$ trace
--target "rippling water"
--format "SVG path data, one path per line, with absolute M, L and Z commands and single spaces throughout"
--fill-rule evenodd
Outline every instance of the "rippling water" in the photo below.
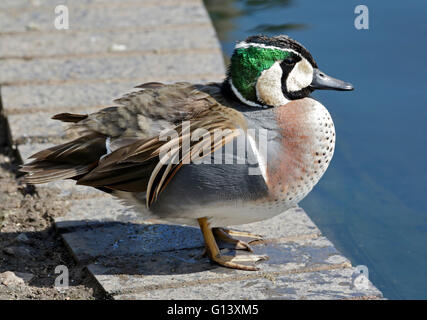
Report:
M 386 298 L 415 299 L 427 299 L 427 135 L 425 130 L 427 118 L 426 94 L 427 84 L 427 26 L 425 18 L 427 11 L 427 1 L 362 1 L 369 9 L 369 30 L 356 30 L 354 26 L 354 8 L 362 2 L 337 0 L 319 1 L 204 0 L 217 30 L 226 56 L 230 56 L 235 42 L 253 34 L 262 33 L 271 35 L 287 34 L 304 44 L 314 56 L 321 70 L 331 75 L 352 83 L 357 89 L 353 92 L 318 92 L 313 95 L 328 108 L 335 122 L 337 134 L 337 144 L 334 158 L 326 174 L 313 191 L 301 204 L 320 228 L 355 265 L 366 265 L 369 269 L 369 277 L 383 292 Z

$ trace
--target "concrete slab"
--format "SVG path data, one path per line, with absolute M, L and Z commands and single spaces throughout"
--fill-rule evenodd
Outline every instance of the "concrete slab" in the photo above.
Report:
M 268 235 L 264 242 L 252 243 L 256 254 L 267 254 L 271 259 L 258 264 L 262 269 L 257 272 L 249 272 L 227 269 L 212 264 L 208 259 L 201 256 L 204 244 L 199 229 L 194 227 L 162 224 L 158 222 L 143 222 L 141 216 L 133 211 L 125 208 L 115 209 L 113 202 L 87 200 L 76 205 L 82 205 L 81 209 L 71 208 L 69 214 L 56 222 L 77 260 L 91 263 L 89 270 L 108 293 L 119 299 L 196 299 L 271 298 L 296 298 L 300 296 L 313 297 L 317 294 L 322 299 L 335 299 L 370 295 L 381 296 L 372 285 L 367 292 L 362 292 L 356 288 L 351 289 L 351 271 L 339 271 L 351 267 L 350 262 L 339 253 L 328 239 L 320 235 L 319 231 L 301 208 L 292 209 L 270 220 L 241 226 L 237 229 Z M 237 252 L 226 244 L 222 244 L 224 254 L 242 254 L 242 251 Z M 266 289 L 259 291 L 246 290 L 252 283 Z M 293 276 L 294 273 L 311 273 L 303 279 Z M 219 288 L 231 287 L 226 292 L 218 291 Z M 322 272 L 338 269 L 334 274 Z
M 329 262 L 329 258 L 337 254 L 330 246 L 324 247 L 322 243 L 316 243 L 310 240 L 301 240 L 294 242 L 290 242 L 271 245 L 254 245 L 253 248 L 256 254 L 268 254 L 270 258 L 268 261 L 259 262 L 260 271 L 245 271 L 223 268 L 211 263 L 206 257 L 202 257 L 202 248 L 174 250 L 143 254 L 131 253 L 123 256 L 110 252 L 108 256 L 97 256 L 93 258 L 87 257 L 88 261 L 94 262 L 88 267 L 90 271 L 106 290 L 113 296 L 128 293 L 144 295 L 151 291 L 167 289 L 176 289 L 184 287 L 197 287 L 201 285 L 216 284 L 222 284 L 239 281 L 263 279 L 273 279 L 281 275 L 289 274 L 351 267 L 346 261 L 339 264 Z M 236 252 L 230 249 L 222 249 L 223 253 L 229 255 L 244 254 L 241 252 Z M 168 299 L 176 299 L 180 297 L 172 295 Z M 190 297 L 195 299 L 197 295 Z
M 137 4 L 141 6 L 152 6 L 158 4 L 158 0 L 146 0 L 142 1 L 138 0 L 61 0 L 60 3 L 61 4 L 69 6 L 82 6 L 86 7 L 97 6 L 101 5 L 104 6 L 122 4 L 134 5 Z M 0 9 L 5 10 L 12 10 L 16 9 L 23 10 L 34 10 L 35 8 L 44 9 L 48 9 L 55 6 L 59 4 L 58 0 L 3 0 L 0 4 Z M 200 2 L 197 0 L 162 0 L 162 4 L 177 5 L 182 4 Z
M 56 219 L 56 224 L 65 241 L 79 262 L 90 264 L 89 270 L 106 291 L 117 299 L 267 299 L 291 299 L 302 298 L 333 299 L 365 297 L 381 297 L 380 292 L 370 285 L 368 289 L 362 291 L 352 285 L 352 271 L 346 270 L 352 266 L 349 261 L 338 252 L 330 241 L 321 235 L 319 230 L 301 208 L 294 208 L 270 220 L 239 226 L 238 230 L 243 230 L 268 236 L 265 240 L 252 243 L 256 254 L 267 255 L 271 258 L 258 264 L 262 269 L 257 272 L 248 272 L 228 269 L 214 265 L 205 257 L 201 256 L 204 245 L 200 230 L 196 227 L 163 224 L 157 221 L 144 221 L 143 216 L 121 205 L 114 198 L 109 199 L 91 199 L 72 202 L 68 215 Z M 222 253 L 231 255 L 241 254 L 225 244 L 221 243 Z M 253 286 L 258 290 L 249 290 Z
M 269 255 L 269 260 L 256 263 L 262 269 L 257 273 L 223 268 L 211 263 L 207 257 L 202 257 L 204 244 L 200 230 L 194 227 L 162 224 L 113 223 L 96 224 L 92 222 L 86 226 L 73 227 L 71 232 L 62 234 L 67 243 L 80 244 L 74 247 L 85 247 L 85 250 L 73 250 L 75 256 L 80 260 L 93 260 L 100 267 L 106 268 L 103 273 L 115 274 L 148 275 L 162 275 L 162 277 L 144 278 L 140 285 L 152 286 L 199 279 L 203 271 L 203 279 L 216 279 L 221 275 L 238 276 L 244 274 L 261 276 L 266 273 L 325 265 L 335 265 L 336 259 L 327 260 L 333 256 L 339 256 L 338 252 L 326 238 L 320 237 L 309 239 L 298 239 L 288 240 L 284 237 L 278 242 L 265 244 L 255 243 L 251 245 L 256 255 Z M 227 255 L 235 255 L 248 254 L 244 251 L 237 251 L 225 243 L 219 243 L 223 253 Z M 340 263 L 350 264 L 346 259 L 342 258 Z M 168 276 L 168 271 L 175 270 L 173 276 Z M 178 274 L 186 274 L 185 278 L 179 278 Z M 130 287 L 135 284 L 136 280 L 129 283 Z M 100 237 L 101 232 L 104 236 Z
M 60 121 L 51 119 L 52 116 L 58 112 L 40 112 L 28 114 L 9 115 L 8 120 L 14 143 L 17 144 L 24 144 L 41 142 L 44 140 L 47 142 L 57 141 L 58 143 L 63 141 L 72 139 L 77 137 L 74 131 L 67 130 L 69 125 Z M 99 108 L 83 108 L 80 113 L 85 114 L 95 112 Z
M 106 290 L 116 299 L 278 299 L 294 299 L 311 297 L 317 299 L 336 299 L 365 296 L 374 296 L 381 297 L 381 293 L 370 284 L 366 291 L 353 286 L 352 271 L 349 261 L 341 256 L 326 238 L 320 237 L 314 239 L 296 240 L 264 245 L 253 245 L 256 254 L 269 254 L 270 260 L 258 264 L 262 270 L 255 272 L 232 270 L 214 265 L 205 257 L 201 258 L 202 248 L 174 250 L 155 252 L 143 252 L 138 244 L 133 245 L 122 238 L 118 238 L 108 248 L 108 255 L 96 255 L 100 252 L 92 251 L 93 256 L 80 257 L 93 262 L 88 268 Z M 187 237 L 191 240 L 193 231 L 189 230 L 180 232 L 182 237 Z M 224 254 L 242 254 L 226 248 Z M 199 245 L 199 239 L 194 237 L 193 246 Z M 248 290 L 252 285 L 261 290 Z M 121 255 L 120 250 L 127 254 Z
M 1 92 L 3 99 L 3 106 L 7 115 L 45 112 L 52 115 L 61 112 L 90 112 L 94 110 L 113 105 L 113 100 L 120 97 L 124 94 L 136 90 L 134 87 L 148 81 L 160 81 L 165 83 L 169 82 L 159 77 L 155 78 L 147 78 L 141 77 L 137 79 L 129 80 L 117 79 L 113 81 L 107 80 L 103 80 L 98 82 L 80 83 L 72 83 L 56 85 L 33 85 L 5 86 L 1 88 Z M 222 81 L 224 77 L 223 74 L 219 74 L 208 79 L 208 78 L 196 74 L 189 76 L 175 76 L 176 81 L 186 81 L 194 83 L 201 83 L 207 80 L 212 81 Z M 175 77 L 166 77 L 170 80 Z
M 56 228 L 62 232 L 67 232 L 71 229 L 84 228 L 80 231 L 87 231 L 85 228 L 89 226 L 108 228 L 116 222 L 120 225 L 129 222 L 139 223 L 143 219 L 139 214 L 123 204 L 112 196 L 103 192 L 103 197 L 73 200 L 70 204 L 70 209 L 66 215 L 55 218 L 55 222 Z M 75 186 L 76 190 L 81 188 L 85 189 L 89 187 L 83 186 Z M 97 189 L 91 188 L 90 189 L 96 190 Z M 98 243 L 97 239 L 95 242 Z
M 5 86 L 1 88 L 1 92 L 3 99 L 3 106 L 5 111 L 8 115 L 16 113 L 31 113 L 35 110 L 43 110 L 52 114 L 62 110 L 68 110 L 78 108 L 83 111 L 87 108 L 101 107 L 111 106 L 113 99 L 120 97 L 124 93 L 132 91 L 135 86 L 139 84 L 134 81 L 103 81 L 96 83 L 51 85 Z
M 206 23 L 208 20 L 207 12 L 199 1 L 186 1 L 178 2 L 166 1 L 144 4 L 144 2 L 138 1 L 132 1 L 128 2 L 117 1 L 108 5 L 99 5 L 90 7 L 69 5 L 70 29 L 77 30 L 95 30 L 123 28 L 148 27 L 154 28 L 160 25 L 176 25 L 190 23 Z M 54 9 L 57 4 L 44 6 L 35 6 L 29 10 L 14 10 L 12 15 L 9 10 L 0 10 L 0 27 L 1 33 L 11 33 L 31 31 L 36 32 L 62 32 L 54 27 L 55 14 Z
M 65 56 L 87 55 L 105 53 L 133 52 L 138 51 L 144 52 L 202 48 L 206 49 L 210 48 L 215 49 L 219 48 L 218 44 L 216 40 L 216 35 L 210 23 L 201 23 L 197 24 L 188 24 L 176 26 L 175 28 L 165 28 L 161 26 L 153 30 L 139 29 L 135 29 L 124 32 L 121 30 L 114 31 L 94 30 L 86 32 L 74 32 L 73 30 L 46 34 L 41 34 L 36 37 L 30 32 L 26 33 L 1 36 L 2 45 L 0 47 L 0 58 L 8 58 L 19 57 L 28 59 L 34 57 Z M 48 52 L 45 48 L 49 48 Z
M 123 79 L 131 80 L 140 78 L 143 76 L 152 81 L 158 81 L 168 77 L 175 77 L 179 80 L 184 74 L 186 77 L 207 74 L 207 79 L 224 74 L 223 62 L 218 50 L 210 49 L 206 50 L 182 51 L 175 54 L 160 54 L 92 57 L 88 58 L 58 59 L 45 59 L 33 60 L 7 59 L 0 64 L 0 83 L 8 85 L 19 84 L 45 84 L 91 80 L 97 82 L 108 80 Z
M 276 276 L 270 279 L 262 278 L 216 283 L 207 283 L 195 286 L 184 286 L 176 288 L 169 288 L 154 290 L 127 293 L 115 295 L 113 299 L 122 300 L 149 299 L 167 299 L 178 300 L 187 299 L 216 300 L 224 300 L 228 299 L 232 300 L 273 299 L 308 300 L 312 299 L 319 300 L 342 299 L 355 299 L 369 297 L 372 299 L 382 297 L 380 292 L 370 283 L 366 287 L 361 287 L 357 288 L 352 285 L 352 276 L 355 269 L 347 268 L 346 269 L 328 270 L 313 272 L 290 272 L 289 274 Z

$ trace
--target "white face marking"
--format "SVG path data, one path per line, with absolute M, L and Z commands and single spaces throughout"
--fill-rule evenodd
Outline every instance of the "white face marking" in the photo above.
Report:
M 268 69 L 263 71 L 257 81 L 256 86 L 256 91 L 258 99 L 262 102 L 268 105 L 277 107 L 286 104 L 290 101 L 283 96 L 281 80 L 283 71 L 280 65 L 277 61 Z
M 298 91 L 310 85 L 313 79 L 313 68 L 311 64 L 303 57 L 302 60 L 297 63 L 291 71 L 288 76 L 286 82 L 286 87 L 289 92 L 293 92 Z
M 231 80 L 230 78 L 229 83 L 233 92 L 239 100 L 243 103 L 247 105 L 256 107 L 265 108 L 267 107 L 245 99 L 235 87 L 232 82 L 232 78 Z
M 257 47 L 261 48 L 270 49 L 280 50 L 286 52 L 291 52 L 301 57 L 302 57 L 297 51 L 290 49 L 286 48 L 286 49 L 278 47 L 265 45 L 266 44 L 254 43 L 248 43 L 244 41 L 242 41 L 235 46 L 235 49 L 242 48 Z

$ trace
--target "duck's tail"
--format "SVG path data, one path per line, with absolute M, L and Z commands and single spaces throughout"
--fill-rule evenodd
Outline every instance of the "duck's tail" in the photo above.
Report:
M 25 177 L 25 182 L 32 184 L 36 184 L 45 183 L 60 179 L 67 179 L 69 178 L 76 179 L 89 172 L 92 168 L 96 166 L 100 158 L 107 152 L 105 142 L 106 136 L 95 133 L 91 133 L 78 138 L 70 142 L 48 148 L 36 153 L 29 157 L 34 160 L 23 165 L 20 169 L 20 171 L 28 173 Z M 75 114 L 63 113 L 54 116 L 53 118 L 65 122 L 77 123 L 88 116 Z

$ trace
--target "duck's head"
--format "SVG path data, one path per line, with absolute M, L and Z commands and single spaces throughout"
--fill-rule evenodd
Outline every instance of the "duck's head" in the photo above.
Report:
M 272 37 L 259 35 L 249 37 L 244 41 L 237 44 L 231 58 L 231 64 L 229 68 L 227 80 L 234 94 L 239 100 L 248 105 L 260 107 L 265 106 L 278 106 L 286 104 L 291 100 L 300 99 L 308 96 L 314 89 L 353 90 L 353 85 L 328 76 L 319 70 L 315 61 L 309 51 L 296 41 L 284 35 Z

